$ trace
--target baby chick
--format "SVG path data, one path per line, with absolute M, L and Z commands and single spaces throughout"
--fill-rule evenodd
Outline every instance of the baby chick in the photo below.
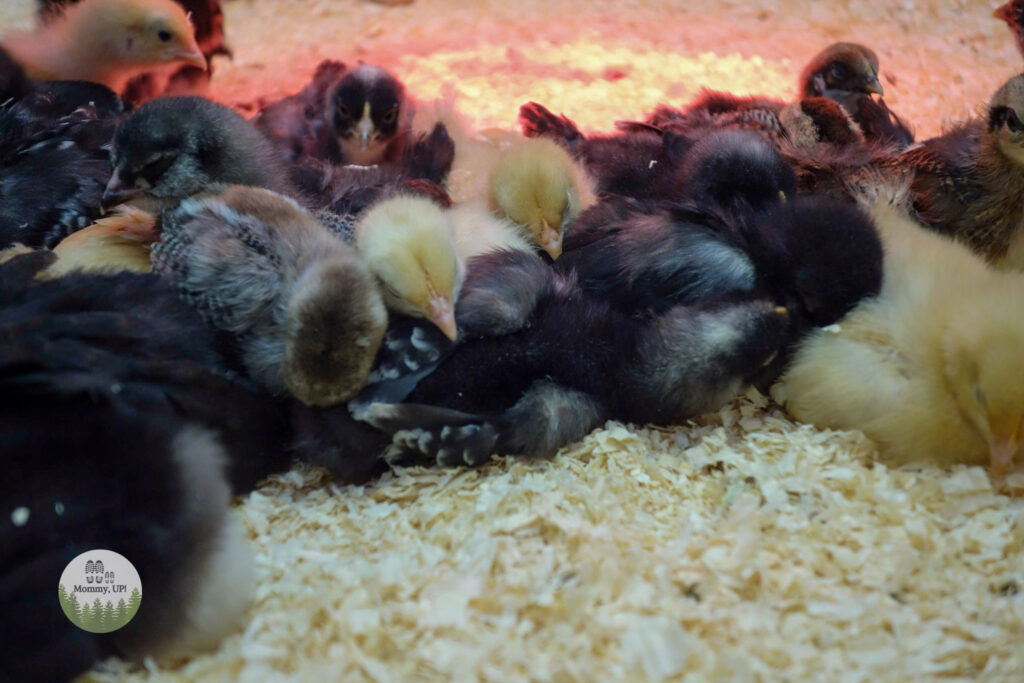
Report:
M 841 42 L 830 45 L 810 60 L 800 74 L 800 98 L 825 97 L 838 102 L 861 127 L 868 140 L 896 144 L 901 148 L 912 144 L 914 139 L 913 133 L 905 123 L 889 109 L 881 97 L 883 89 L 878 79 L 879 66 L 877 56 L 871 49 L 859 44 Z M 873 99 L 872 94 L 877 94 L 879 98 Z
M 394 75 L 379 67 L 367 64 L 361 64 L 343 76 L 327 94 L 325 113 L 336 147 L 332 146 L 327 152 L 327 159 L 348 164 L 371 165 L 384 160 L 395 160 L 401 153 L 411 114 L 404 87 Z
M 0 383 L 4 383 L 4 397 L 16 404 L 15 395 L 55 404 L 51 410 L 40 410 L 31 424 L 61 424 L 59 402 L 81 400 L 128 416 L 172 423 L 186 421 L 220 433 L 228 458 L 228 476 L 236 492 L 249 489 L 259 479 L 287 464 L 284 449 L 289 427 L 277 400 L 231 371 L 218 350 L 214 334 L 178 296 L 174 289 L 155 275 L 124 272 L 112 274 L 73 272 L 59 278 L 39 278 L 40 272 L 54 261 L 55 255 L 47 250 L 34 250 L 0 264 L 0 332 L 6 340 L 0 352 Z
M 356 244 L 366 265 L 381 284 L 385 305 L 402 314 L 423 318 L 433 323 L 451 340 L 457 337 L 454 309 L 462 284 L 465 269 L 463 261 L 456 252 L 454 230 L 451 219 L 439 205 L 425 197 L 400 195 L 375 204 L 362 215 L 355 226 Z
M 348 70 L 341 62 L 326 60 L 318 66 L 311 82 L 298 93 L 266 106 L 254 120 L 255 125 L 271 139 L 288 162 L 295 162 L 304 157 L 339 164 L 372 165 L 385 161 L 393 161 L 401 156 L 411 121 L 411 104 L 406 97 L 404 87 L 395 76 L 380 67 L 364 64 Z
M 1011 78 L 994 95 L 989 105 L 987 122 L 968 122 L 904 152 L 894 163 L 898 168 L 913 171 L 912 188 L 914 207 L 922 220 L 935 229 L 962 241 L 994 265 L 1024 270 L 1024 232 L 1020 228 L 1024 210 L 1024 96 L 1024 74 Z
M 172 0 L 85 0 L 69 7 L 57 19 L 31 32 L 9 34 L 3 38 L 3 47 L 24 66 L 29 77 L 40 80 L 82 80 L 100 83 L 120 93 L 130 78 L 145 70 L 161 65 L 184 62 L 202 69 L 207 68 L 206 60 L 196 42 L 191 23 L 183 8 Z
M 1012 32 L 1019 51 L 1024 57 L 1024 3 L 1020 0 L 1011 0 L 1000 6 L 993 12 L 993 16 L 1004 21 Z
M 252 378 L 274 394 L 288 392 L 308 405 L 329 406 L 348 399 L 364 385 L 388 321 L 377 285 L 354 251 L 291 199 L 262 188 L 233 186 L 218 195 L 183 201 L 178 208 L 163 213 L 160 242 L 152 248 L 153 270 L 166 276 L 210 324 L 236 338 L 242 363 Z
M 230 109 L 201 97 L 173 97 L 154 100 L 143 105 L 122 122 L 115 135 L 110 156 L 114 171 L 103 194 L 102 205 L 108 208 L 127 201 L 145 198 L 159 209 L 170 206 L 187 197 L 216 189 L 218 185 L 238 184 L 267 188 L 285 194 L 294 193 L 287 179 L 287 172 L 268 140 L 239 115 Z
M 91 106 L 80 107 L 67 114 L 56 118 L 34 111 L 34 105 L 28 102 L 35 93 L 31 93 L 26 98 L 0 111 L 0 248 L 18 242 L 35 247 L 41 246 L 52 247 L 67 235 L 92 223 L 100 214 L 100 204 L 104 186 L 111 172 L 107 149 L 117 120 L 117 116 L 102 116 Z
M 825 428 L 860 429 L 876 442 L 884 457 L 895 462 L 990 463 L 994 474 L 1003 473 L 1017 453 L 1024 437 L 1024 353 L 1024 280 L 1019 274 L 994 272 L 964 247 L 914 224 L 894 205 L 882 201 L 871 211 L 885 242 L 884 284 L 878 296 L 864 300 L 839 323 L 838 329 L 813 331 L 799 346 L 776 394 L 797 419 Z
M 457 312 L 468 337 L 410 394 L 407 405 L 372 404 L 356 414 L 394 435 L 402 456 L 424 457 L 443 465 L 480 464 L 493 452 L 547 455 L 611 418 L 664 424 L 714 409 L 731 398 L 775 353 L 789 323 L 784 311 L 765 301 L 720 302 L 702 307 L 677 307 L 649 320 L 638 320 L 581 290 L 572 274 L 559 274 L 527 251 L 500 251 L 478 257 Z M 496 310 L 495 300 L 505 305 Z
M 223 14 L 219 0 L 174 0 L 185 10 L 193 26 L 195 40 L 207 63 L 205 68 L 189 64 L 180 65 L 174 64 L 143 73 L 131 79 L 122 94 L 129 103 L 136 105 L 162 95 L 177 94 L 199 94 L 206 88 L 213 73 L 213 57 L 217 55 L 232 56 L 231 51 L 225 43 L 223 24 Z M 50 22 L 59 18 L 66 7 L 82 0 L 38 0 L 39 16 L 42 23 Z
M 553 259 L 557 259 L 562 252 L 562 245 L 566 230 L 582 209 L 592 204 L 594 197 L 583 172 L 573 162 L 566 150 L 553 141 L 545 138 L 537 138 L 523 141 L 502 152 L 489 176 L 489 199 L 491 207 L 497 214 L 523 226 L 533 241 Z

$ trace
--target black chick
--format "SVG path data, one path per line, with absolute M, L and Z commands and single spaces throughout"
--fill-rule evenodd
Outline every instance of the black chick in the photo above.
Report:
M 318 66 L 312 81 L 299 93 L 267 106 L 255 119 L 255 125 L 266 133 L 278 148 L 286 161 L 295 162 L 307 157 L 336 164 L 374 165 L 382 161 L 393 161 L 401 156 L 408 134 L 408 123 L 411 119 L 410 103 L 406 99 L 404 86 L 392 74 L 377 66 L 362 64 L 348 71 L 340 62 L 326 61 Z
M 581 215 L 568 250 L 554 267 L 576 272 L 584 289 L 606 298 L 623 311 L 641 316 L 730 295 L 768 298 L 789 309 L 795 334 L 836 322 L 862 298 L 876 294 L 881 282 L 881 245 L 871 221 L 852 204 L 820 195 L 788 198 L 794 187 L 793 173 L 777 153 L 755 135 L 744 131 L 721 131 L 700 141 L 687 161 L 682 185 L 692 204 L 630 201 L 604 202 Z
M 259 478 L 286 465 L 282 452 L 290 434 L 279 403 L 231 370 L 218 351 L 214 335 L 171 288 L 154 275 L 123 273 L 115 275 L 72 274 L 52 280 L 34 280 L 35 274 L 53 260 L 51 252 L 39 251 L 16 257 L 0 267 L 0 329 L 6 342 L 0 352 L 0 372 L 6 395 L 16 391 L 27 394 L 38 390 L 45 397 L 84 400 L 133 416 L 164 418 L 198 424 L 220 435 L 229 456 L 229 478 L 236 492 L 250 489 Z
M 263 187 L 288 195 L 296 193 L 288 180 L 288 172 L 268 140 L 248 122 L 229 108 L 200 97 L 171 97 L 147 102 L 125 119 L 116 132 L 111 153 L 114 172 L 103 195 L 103 207 L 109 207 L 142 197 L 152 201 L 160 208 L 171 206 L 189 196 L 216 190 L 218 186 L 236 184 Z
M 92 88 L 79 89 L 77 84 L 53 84 L 31 91 L 19 101 L 0 111 L 0 248 L 16 242 L 35 247 L 53 247 L 70 233 L 89 225 L 101 214 L 101 198 L 111 173 L 108 149 L 119 117 L 116 112 L 101 113 L 93 106 L 78 99 L 83 93 L 94 94 Z M 61 85 L 69 86 L 64 92 L 59 89 Z
M 23 380 L 5 363 L 0 405 L 1 456 L 11 475 L 0 484 L 0 501 L 10 516 L 0 529 L 0 608 L 6 614 L 21 614 L 18 629 L 9 629 L 4 638 L 5 680 L 46 683 L 73 679 L 103 659 L 115 655 L 134 660 L 176 658 L 213 647 L 241 623 L 251 588 L 251 557 L 242 530 L 230 514 L 230 490 L 224 477 L 225 450 L 213 433 L 180 419 L 114 408 L 91 396 L 87 388 L 72 392 L 26 374 Z M 72 624 L 54 597 L 55 584 L 67 565 L 80 554 L 94 549 L 109 549 L 126 557 L 139 572 L 144 592 L 143 607 L 124 628 L 105 634 L 92 634 Z M 95 376 L 95 386 L 110 385 L 110 377 Z
M 840 42 L 830 45 L 810 60 L 800 74 L 800 98 L 826 97 L 839 103 L 861 127 L 866 139 L 871 141 L 895 144 L 902 148 L 914 143 L 914 135 L 906 123 L 890 110 L 881 97 L 883 88 L 878 79 L 879 66 L 877 56 L 872 50 L 860 44 Z M 872 94 L 877 94 L 879 98 L 873 99 Z
M 584 136 L 572 121 L 563 115 L 556 115 L 535 101 L 520 106 L 519 119 L 524 135 L 528 137 L 549 137 L 568 149 L 575 158 L 581 161 L 596 182 L 596 189 L 599 193 L 621 195 L 639 198 L 668 198 L 671 194 L 671 179 L 680 160 L 686 153 L 693 142 L 689 137 L 663 131 L 653 126 L 635 123 L 625 125 L 617 134 Z
M 493 252 L 474 260 L 456 314 L 466 338 L 431 374 L 421 380 L 405 404 L 356 406 L 357 416 L 394 435 L 392 461 L 427 459 L 443 465 L 480 464 L 492 453 L 547 455 L 610 419 L 665 424 L 713 410 L 729 400 L 775 355 L 789 325 L 785 311 L 766 300 L 717 301 L 698 306 L 676 306 L 655 317 L 639 322 L 579 287 L 573 274 L 557 273 L 532 254 L 521 252 Z M 504 302 L 499 312 L 492 303 Z
M 1000 6 L 993 12 L 993 16 L 1004 21 L 1012 32 L 1019 52 L 1024 56 L 1024 3 L 1020 0 L 1012 0 Z
M 129 81 L 122 94 L 125 101 L 135 106 L 160 96 L 180 94 L 197 94 L 205 91 L 213 74 L 213 56 L 220 55 L 231 57 L 232 53 L 225 41 L 223 12 L 219 0 L 176 0 L 188 13 L 193 27 L 195 40 L 207 63 L 206 70 L 192 65 L 175 66 L 168 70 L 141 74 Z M 59 16 L 65 7 L 81 0 L 38 0 L 38 14 L 42 23 L 46 23 Z
M 1006 82 L 994 95 L 989 105 L 987 121 L 968 121 L 940 136 L 907 150 L 896 159 L 890 171 L 913 171 L 911 190 L 914 208 L 926 224 L 965 243 L 993 264 L 1018 269 L 1024 268 L 1024 245 L 1020 228 L 1024 207 L 1024 75 L 1018 75 Z

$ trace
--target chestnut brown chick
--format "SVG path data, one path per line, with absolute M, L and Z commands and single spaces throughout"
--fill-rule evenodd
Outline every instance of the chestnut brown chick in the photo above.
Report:
M 33 31 L 9 34 L 3 38 L 3 45 L 25 69 L 29 77 L 39 80 L 80 80 L 100 83 L 120 93 L 132 77 L 144 71 L 160 66 L 178 63 L 190 64 L 205 70 L 206 60 L 195 39 L 192 25 L 184 9 L 172 0 L 85 0 L 70 7 L 56 20 Z
M 902 210 L 883 201 L 873 208 L 873 218 L 882 235 L 885 248 L 883 285 L 879 296 L 864 300 L 834 328 L 814 331 L 801 343 L 775 394 L 797 419 L 825 428 L 860 429 L 876 442 L 884 458 L 896 462 L 990 464 L 995 475 L 1004 472 L 1016 455 L 1024 438 L 1024 385 L 1018 379 L 1024 375 L 1024 276 L 994 271 L 963 247 L 908 220 Z
M 554 260 L 562 253 L 563 241 L 567 228 L 583 209 L 593 204 L 595 199 L 585 174 L 562 146 L 547 138 L 531 138 L 518 143 L 502 153 L 490 174 L 488 188 L 490 206 L 496 214 L 524 227 L 533 242 Z
M 826 97 L 836 102 L 849 113 L 861 128 L 868 140 L 886 143 L 894 143 L 904 148 L 914 142 L 914 134 L 907 124 L 889 109 L 882 98 L 884 90 L 878 78 L 879 66 L 877 55 L 868 47 L 855 43 L 839 42 L 829 46 L 812 58 L 805 66 L 800 75 L 799 84 L 801 98 Z
M 360 217 L 355 227 L 355 241 L 366 265 L 380 283 L 385 305 L 396 312 L 430 321 L 450 339 L 458 337 L 454 314 L 455 306 L 463 282 L 465 267 L 456 250 L 453 223 L 443 208 L 424 196 L 399 195 L 376 203 Z
M 1024 74 L 1011 78 L 993 96 L 989 106 L 987 121 L 970 121 L 906 151 L 897 158 L 896 165 L 914 173 L 912 189 L 914 207 L 923 221 L 938 231 L 957 238 L 997 267 L 1024 269 L 1024 232 L 1020 228 L 1024 215 Z

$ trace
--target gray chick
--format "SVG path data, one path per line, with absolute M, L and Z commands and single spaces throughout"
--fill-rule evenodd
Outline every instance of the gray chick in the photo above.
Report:
M 334 235 L 292 199 L 258 187 L 232 186 L 217 195 L 187 199 L 163 214 L 162 241 L 152 248 L 153 269 L 172 280 L 182 295 L 215 327 L 230 334 L 237 342 L 242 363 L 252 378 L 274 393 L 282 394 L 286 391 L 310 406 L 329 406 L 351 398 L 365 384 L 387 325 L 387 315 L 377 284 L 352 248 Z
M 110 159 L 114 170 L 103 196 L 102 205 L 106 208 L 142 197 L 154 200 L 155 208 L 164 209 L 189 196 L 217 190 L 222 185 L 245 185 L 263 187 L 285 194 L 294 194 L 287 178 L 287 172 L 270 142 L 247 121 L 231 109 L 200 97 L 173 97 L 153 100 L 143 105 L 121 123 L 114 138 Z

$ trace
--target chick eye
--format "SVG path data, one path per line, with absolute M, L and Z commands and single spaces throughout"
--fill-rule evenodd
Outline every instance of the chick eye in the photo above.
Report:
M 393 123 L 397 119 L 398 113 L 398 108 L 393 108 L 387 112 L 383 118 L 383 122 L 387 124 Z
M 148 180 L 152 184 L 165 173 L 175 160 L 174 156 L 170 154 L 165 154 L 145 164 L 138 172 L 139 176 Z
M 1010 131 L 1017 132 L 1024 130 L 1024 125 L 1015 112 L 1011 109 L 1007 110 L 1006 124 Z
M 172 37 L 171 33 L 167 30 L 164 29 L 159 31 L 157 35 L 160 41 L 165 43 L 170 41 Z
M 343 104 L 338 104 L 337 111 L 341 116 L 348 117 L 350 116 L 350 111 L 347 106 Z
M 849 74 L 846 65 L 840 62 L 833 62 L 829 68 L 830 75 L 837 80 L 843 80 L 847 78 Z

